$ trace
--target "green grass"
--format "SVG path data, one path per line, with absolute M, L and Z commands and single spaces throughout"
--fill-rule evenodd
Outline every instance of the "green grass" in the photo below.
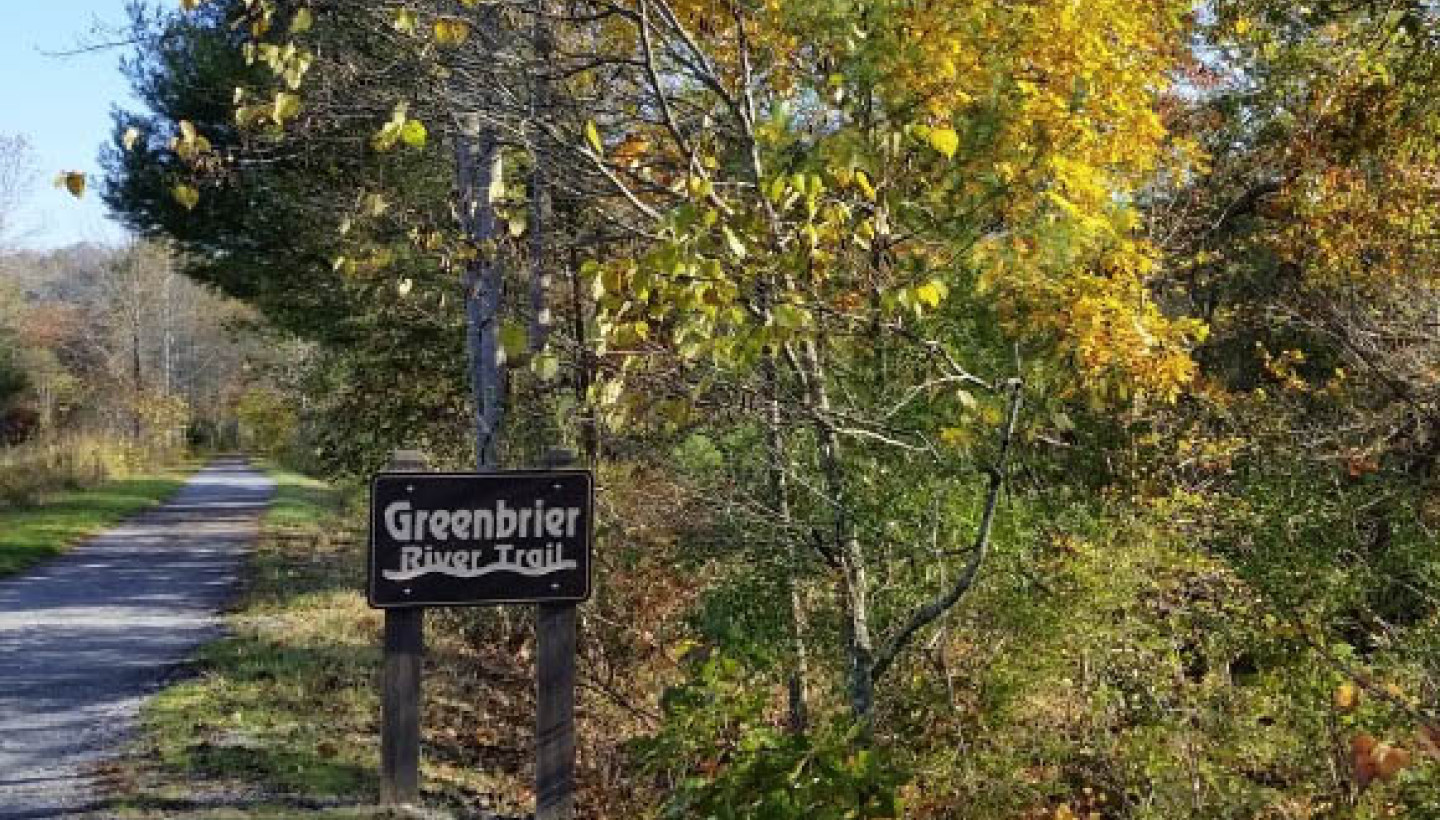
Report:
M 179 473 L 114 479 L 96 488 L 58 493 L 31 507 L 0 509 L 0 576 L 17 573 L 39 562 L 57 555 L 84 538 L 97 533 L 144 509 L 159 503 L 173 494 L 183 485 L 185 476 Z
M 379 665 L 378 618 L 363 601 L 363 542 L 343 526 L 344 494 L 325 484 L 291 472 L 270 469 L 277 490 L 249 562 L 243 606 L 229 618 L 230 636 L 204 647 L 197 659 L 198 676 L 169 687 L 144 708 L 142 739 L 117 769 L 113 811 L 125 818 L 206 818 L 377 817 L 363 805 L 375 802 L 378 702 L 371 682 Z
M 324 482 L 285 470 L 271 469 L 269 473 L 276 486 L 276 493 L 263 520 L 266 529 L 318 529 L 330 518 L 336 515 L 342 503 L 342 493 Z

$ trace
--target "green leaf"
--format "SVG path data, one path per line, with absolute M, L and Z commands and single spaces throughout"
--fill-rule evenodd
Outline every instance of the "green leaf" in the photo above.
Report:
M 948 128 L 936 128 L 929 131 L 927 139 L 931 147 L 949 159 L 953 158 L 959 146 L 959 136 L 955 130 Z
M 808 314 L 802 309 L 794 305 L 785 303 L 776 304 L 772 311 L 772 317 L 776 326 L 787 329 L 795 329 L 804 327 L 808 321 Z
M 513 321 L 507 321 L 501 327 L 499 333 L 499 341 L 507 360 L 518 359 L 526 352 L 528 341 L 528 335 L 524 325 Z
M 747 250 L 741 239 L 732 231 L 730 227 L 726 226 L 721 229 L 727 245 L 732 254 L 741 259 L 745 258 L 747 254 Z
M 768 192 L 768 197 L 772 204 L 779 204 L 785 193 L 787 186 L 787 179 L 782 175 L 776 177 L 771 181 Z
M 531 364 L 531 368 L 537 377 L 546 382 L 551 382 L 558 376 L 560 368 L 560 362 L 557 356 L 552 353 L 545 353 L 535 357 Z

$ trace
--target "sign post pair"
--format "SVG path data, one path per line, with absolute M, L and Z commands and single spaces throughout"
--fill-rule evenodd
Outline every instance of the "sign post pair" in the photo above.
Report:
M 397 453 L 393 471 L 374 476 L 371 499 L 368 598 L 371 606 L 385 610 L 385 663 L 382 702 L 382 803 L 394 805 L 418 801 L 420 660 L 423 653 L 423 612 L 426 607 L 536 603 L 537 607 L 537 687 L 536 770 L 537 820 L 569 820 L 574 814 L 574 696 L 577 604 L 590 597 L 593 520 L 593 480 L 589 471 L 566 469 L 480 473 L 425 473 L 418 454 L 403 452 Z

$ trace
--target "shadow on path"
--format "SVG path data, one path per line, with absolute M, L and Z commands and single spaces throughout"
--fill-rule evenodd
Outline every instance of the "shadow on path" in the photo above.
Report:
M 221 459 L 197 473 L 169 503 L 139 516 L 18 577 L 0 580 L 0 800 L 0 820 L 73 816 L 94 802 L 93 785 L 83 772 L 113 749 L 133 723 L 142 700 L 170 679 L 196 646 L 219 635 L 220 621 L 216 613 L 234 593 L 244 550 L 255 541 L 259 518 L 273 492 L 270 481 L 238 459 Z

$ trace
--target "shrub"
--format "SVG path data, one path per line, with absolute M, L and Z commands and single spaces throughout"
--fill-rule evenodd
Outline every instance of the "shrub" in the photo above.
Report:
M 778 686 L 759 670 L 769 665 L 718 653 L 692 653 L 687 683 L 669 690 L 663 698 L 664 722 L 658 733 L 635 744 L 646 773 L 667 781 L 669 797 L 660 815 L 665 818 L 707 817 L 722 820 L 763 817 L 778 820 L 862 820 L 901 817 L 897 794 L 905 779 L 885 749 L 875 747 L 855 726 L 842 719 L 805 732 L 790 732 L 777 713 Z

